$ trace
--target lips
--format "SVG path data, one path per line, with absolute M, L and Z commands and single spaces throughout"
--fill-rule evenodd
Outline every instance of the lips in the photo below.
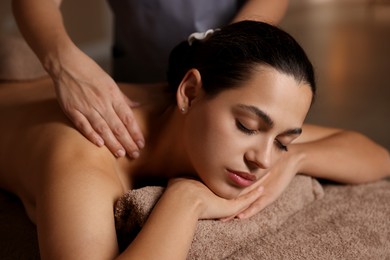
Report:
M 256 176 L 252 174 L 245 172 L 241 172 L 228 169 L 227 170 L 227 174 L 228 178 L 232 181 L 235 186 L 244 187 L 242 188 L 247 187 L 253 184 L 256 180 Z

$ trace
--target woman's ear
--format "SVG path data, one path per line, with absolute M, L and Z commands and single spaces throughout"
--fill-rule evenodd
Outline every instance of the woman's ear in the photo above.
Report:
M 191 106 L 194 101 L 199 97 L 202 89 L 202 82 L 200 72 L 196 69 L 190 69 L 185 75 L 182 80 L 178 88 L 177 93 L 177 103 L 179 108 L 182 113 L 186 113 Z

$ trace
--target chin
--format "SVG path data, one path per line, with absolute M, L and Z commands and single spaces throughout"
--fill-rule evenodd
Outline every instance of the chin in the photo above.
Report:
M 220 185 L 216 188 L 210 188 L 214 193 L 220 197 L 227 199 L 233 199 L 237 198 L 241 194 L 242 190 L 235 187 L 233 187 L 229 185 Z

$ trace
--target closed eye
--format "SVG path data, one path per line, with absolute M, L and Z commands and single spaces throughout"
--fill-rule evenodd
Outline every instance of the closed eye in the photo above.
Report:
M 236 127 L 242 132 L 247 135 L 253 135 L 258 133 L 258 130 L 249 129 L 248 127 L 247 127 L 242 123 L 238 120 L 236 118 Z M 274 142 L 276 147 L 276 148 L 281 151 L 287 152 L 288 151 L 288 147 L 278 140 L 276 138 Z
M 281 151 L 287 152 L 288 151 L 288 147 L 287 146 L 282 144 L 279 140 L 275 139 L 275 144 L 278 150 L 279 149 Z
M 253 135 L 257 133 L 257 130 L 250 129 L 248 128 L 238 120 L 236 120 L 236 125 L 239 130 L 244 133 L 248 135 Z

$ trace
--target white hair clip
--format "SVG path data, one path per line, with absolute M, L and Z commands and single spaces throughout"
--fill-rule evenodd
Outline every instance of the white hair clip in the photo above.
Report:
M 217 28 L 218 29 L 210 29 L 205 32 L 195 32 L 191 34 L 188 38 L 188 44 L 191 46 L 194 41 L 197 40 L 203 40 L 207 38 L 211 35 L 216 31 L 217 31 L 221 30 Z

